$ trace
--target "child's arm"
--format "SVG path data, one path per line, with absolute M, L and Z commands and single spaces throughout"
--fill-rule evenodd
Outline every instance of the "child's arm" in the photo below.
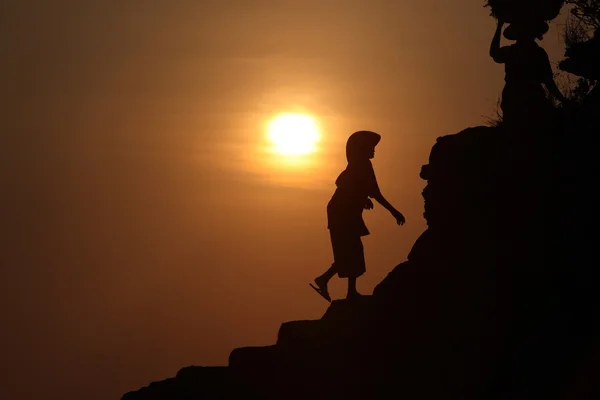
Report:
M 369 164 L 370 168 L 369 169 L 369 193 L 369 197 L 373 198 L 391 213 L 396 219 L 399 225 L 403 225 L 405 222 L 405 217 L 388 202 L 382 194 L 378 185 L 375 173 L 370 163 Z
M 385 198 L 382 194 L 381 191 L 377 190 L 371 197 L 373 198 L 385 208 L 396 218 L 397 222 L 399 225 L 403 225 L 405 222 L 405 218 L 402 213 L 395 209 Z

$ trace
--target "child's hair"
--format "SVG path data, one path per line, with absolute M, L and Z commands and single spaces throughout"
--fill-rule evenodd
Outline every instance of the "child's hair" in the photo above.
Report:
M 357 161 L 366 158 L 367 151 L 375 147 L 381 139 L 380 135 L 371 131 L 357 131 L 350 136 L 346 145 L 346 155 L 348 162 Z

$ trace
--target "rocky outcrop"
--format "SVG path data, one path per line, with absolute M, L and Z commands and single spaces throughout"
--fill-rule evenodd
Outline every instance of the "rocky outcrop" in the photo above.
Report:
M 598 280 L 594 262 L 595 246 L 592 240 L 596 224 L 595 151 L 591 141 L 597 130 L 589 128 L 596 116 L 589 113 L 550 132 L 510 132 L 501 127 L 476 127 L 438 139 L 420 175 L 429 182 L 423 192 L 428 228 L 416 242 L 406 261 L 398 266 L 375 288 L 373 295 L 356 300 L 334 301 L 321 320 L 288 322 L 281 326 L 276 345 L 233 349 L 227 368 L 186 368 L 175 377 L 124 396 L 122 400 L 223 398 L 298 399 L 366 398 L 445 399 L 573 399 L 600 398 L 597 369 L 600 358 L 598 334 Z

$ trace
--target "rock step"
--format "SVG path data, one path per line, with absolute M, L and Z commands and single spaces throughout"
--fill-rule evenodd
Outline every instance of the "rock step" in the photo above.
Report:
M 234 349 L 230 354 L 229 359 L 229 367 L 234 370 L 239 369 L 271 370 L 279 365 L 279 361 L 278 350 L 274 344 L 270 346 L 258 346 L 238 348 Z
M 359 298 L 350 300 L 334 300 L 321 319 L 322 321 L 341 323 L 347 322 L 373 315 L 374 311 L 372 306 L 376 304 L 376 299 L 372 296 L 366 296 L 366 295 Z
M 343 337 L 354 336 L 359 332 L 359 324 L 363 329 L 379 316 L 374 306 L 377 300 L 372 296 L 364 296 L 351 300 L 334 300 L 320 320 L 306 320 L 285 322 L 281 325 L 278 335 L 277 346 L 284 348 L 294 348 L 299 349 L 330 344 L 331 340 L 336 341 Z
M 201 398 L 207 393 L 215 392 L 216 390 L 223 395 L 232 395 L 236 392 L 230 387 L 231 381 L 229 370 L 227 367 L 210 367 L 191 366 L 180 369 L 175 378 L 170 378 L 161 381 L 153 382 L 148 386 L 144 387 L 137 391 L 126 393 L 121 400 L 174 400 L 196 398 Z
M 368 334 L 372 327 L 368 326 L 367 327 L 361 326 L 360 320 L 350 320 L 342 322 L 317 320 L 313 321 L 293 321 L 282 324 L 278 334 L 277 347 L 281 349 L 282 354 L 287 358 L 296 358 L 301 357 L 305 354 L 317 355 L 324 352 L 327 353 L 339 351 L 339 347 L 344 347 L 364 338 Z
M 201 377 L 208 380 L 212 382 L 220 381 L 224 381 L 228 379 L 229 374 L 229 370 L 227 366 L 206 367 L 200 366 L 189 366 L 183 368 L 179 370 L 176 376 L 176 379 L 187 380 L 199 379 Z
M 292 321 L 283 323 L 279 330 L 276 346 L 289 349 L 294 348 L 298 350 L 314 346 L 322 341 L 328 336 L 326 330 L 327 326 L 322 320 L 305 320 L 301 321 Z
M 183 390 L 178 383 L 180 383 L 174 378 L 169 378 L 165 380 L 153 382 L 147 386 L 135 391 L 127 393 L 120 400 L 136 400 L 140 399 L 147 400 L 176 399 Z

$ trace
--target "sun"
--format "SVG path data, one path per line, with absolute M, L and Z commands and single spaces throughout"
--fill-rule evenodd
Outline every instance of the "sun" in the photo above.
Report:
M 273 146 L 273 151 L 280 154 L 287 155 L 306 155 L 317 151 L 317 145 L 320 140 L 320 135 L 318 127 L 314 119 L 308 115 L 300 114 L 285 113 L 277 116 L 269 123 L 267 131 L 269 140 Z

